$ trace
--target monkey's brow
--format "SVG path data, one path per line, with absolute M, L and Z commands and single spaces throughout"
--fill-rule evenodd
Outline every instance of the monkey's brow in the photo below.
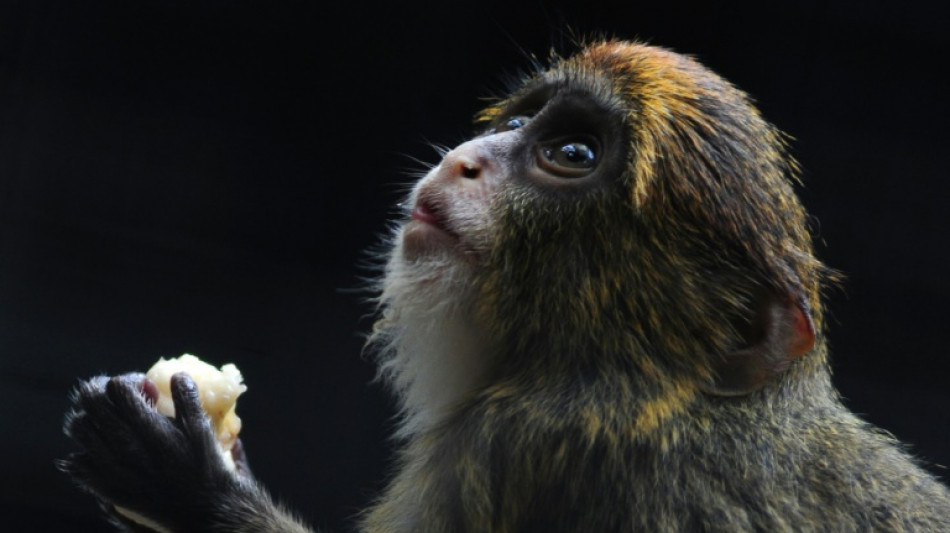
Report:
M 527 82 L 520 92 L 503 105 L 502 116 L 532 110 L 538 111 L 553 104 L 557 105 L 566 101 L 583 102 L 606 114 L 619 113 L 626 113 L 626 105 L 613 88 L 613 83 L 608 75 L 593 71 L 583 71 L 566 70 L 551 72 Z

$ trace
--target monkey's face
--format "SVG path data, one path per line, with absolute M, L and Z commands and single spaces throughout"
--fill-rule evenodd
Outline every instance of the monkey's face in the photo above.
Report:
M 482 134 L 448 152 L 439 165 L 417 184 L 410 199 L 411 215 L 402 233 L 402 252 L 408 261 L 421 261 L 448 256 L 484 267 L 512 216 L 530 216 L 539 222 L 549 217 L 543 210 L 568 211 L 570 205 L 585 202 L 584 198 L 610 188 L 625 168 L 625 140 L 621 125 L 623 114 L 616 112 L 617 102 L 611 97 L 599 98 L 595 88 L 558 80 L 538 80 L 491 122 Z
M 416 185 L 408 202 L 410 215 L 401 230 L 393 259 L 402 269 L 416 271 L 419 290 L 429 292 L 429 298 L 446 298 L 457 302 L 463 293 L 468 307 L 474 309 L 472 319 L 496 336 L 501 322 L 524 333 L 552 328 L 573 331 L 605 316 L 604 310 L 615 296 L 631 260 L 619 256 L 632 251 L 631 240 L 621 237 L 632 230 L 636 213 L 631 207 L 627 185 L 631 154 L 627 123 L 628 105 L 614 89 L 612 79 L 604 72 L 553 71 L 534 78 L 482 120 L 483 133 L 453 149 Z

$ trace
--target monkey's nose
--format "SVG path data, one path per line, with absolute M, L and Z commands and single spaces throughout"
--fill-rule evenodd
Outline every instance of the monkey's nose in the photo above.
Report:
M 465 183 L 470 185 L 481 184 L 489 179 L 492 170 L 492 162 L 488 151 L 481 138 L 461 144 L 446 154 L 440 166 L 440 173 L 443 179 Z
M 467 162 L 460 162 L 461 169 L 460 170 L 460 175 L 465 178 L 471 179 L 475 179 L 479 177 L 481 171 L 480 167 L 475 164 Z
M 469 157 L 460 155 L 450 162 L 451 173 L 456 176 L 468 179 L 476 179 L 480 177 L 482 172 L 482 167 L 475 161 Z

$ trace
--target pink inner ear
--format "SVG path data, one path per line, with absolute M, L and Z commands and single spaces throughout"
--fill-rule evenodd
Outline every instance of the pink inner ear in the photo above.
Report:
M 795 359 L 802 356 L 812 349 L 815 343 L 815 334 L 812 322 L 803 309 L 798 305 L 792 305 L 792 313 L 791 318 L 793 327 L 793 331 L 789 341 L 789 359 Z

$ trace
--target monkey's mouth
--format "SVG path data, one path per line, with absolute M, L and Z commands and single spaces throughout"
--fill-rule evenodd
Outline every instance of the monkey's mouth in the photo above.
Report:
M 416 221 L 432 226 L 454 237 L 458 237 L 448 227 L 446 223 L 446 217 L 442 209 L 439 205 L 427 200 L 420 200 L 411 213 L 411 218 Z
M 406 251 L 410 257 L 424 255 L 428 253 L 453 249 L 457 247 L 460 239 L 457 233 L 450 228 L 448 223 L 449 217 L 441 205 L 429 199 L 420 198 L 411 213 L 411 218 L 405 227 L 403 238 Z

